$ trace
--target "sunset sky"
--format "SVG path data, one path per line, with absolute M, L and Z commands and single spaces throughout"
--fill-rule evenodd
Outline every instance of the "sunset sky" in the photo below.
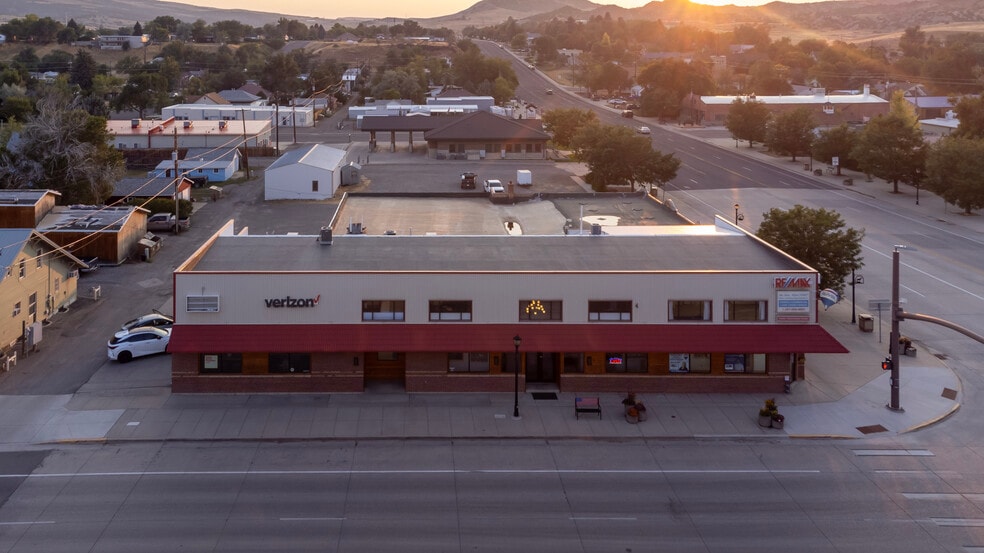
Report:
M 378 0 L 370 2 L 344 2 L 331 3 L 320 0 L 282 0 L 275 2 L 267 0 L 184 0 L 184 3 L 201 6 L 230 9 L 243 9 L 291 15 L 332 19 L 344 17 L 376 17 L 427 18 L 453 14 L 474 5 L 479 0 L 432 0 L 413 2 L 397 0 Z M 761 5 L 769 0 L 702 0 L 696 3 L 712 5 L 734 4 L 739 5 Z M 650 0 L 594 0 L 600 4 L 614 4 L 629 8 L 646 4 Z M 786 0 L 794 2 L 798 0 Z

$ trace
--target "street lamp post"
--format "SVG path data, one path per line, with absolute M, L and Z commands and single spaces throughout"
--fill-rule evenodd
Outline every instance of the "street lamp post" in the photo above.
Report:
M 855 276 L 855 268 L 852 268 L 851 277 L 852 305 L 852 315 L 851 322 L 852 324 L 856 323 L 856 293 L 855 286 L 859 284 L 865 283 L 862 275 Z
M 739 223 L 740 217 L 739 211 L 740 207 L 741 206 L 737 203 L 734 204 L 735 216 L 735 223 L 736 227 Z
M 514 381 L 514 404 L 513 419 L 519 419 L 520 417 L 518 401 L 519 375 L 520 370 L 519 353 L 519 348 L 521 344 L 521 337 L 517 334 L 513 339 L 515 349 Z

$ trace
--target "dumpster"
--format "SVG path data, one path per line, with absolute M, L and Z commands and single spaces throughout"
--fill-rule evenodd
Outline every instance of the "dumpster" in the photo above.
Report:
M 869 314 L 860 314 L 858 317 L 858 321 L 859 329 L 863 332 L 873 332 L 873 316 Z

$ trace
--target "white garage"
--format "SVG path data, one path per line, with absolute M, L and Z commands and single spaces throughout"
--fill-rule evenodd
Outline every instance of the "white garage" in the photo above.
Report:
M 347 151 L 319 144 L 305 146 L 285 153 L 266 169 L 264 180 L 264 200 L 324 200 L 332 197 L 341 183 L 341 169 L 345 162 Z

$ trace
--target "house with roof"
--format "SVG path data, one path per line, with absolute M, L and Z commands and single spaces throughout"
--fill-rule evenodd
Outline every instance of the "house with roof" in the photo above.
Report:
M 249 92 L 239 89 L 229 89 L 218 92 L 218 95 L 225 100 L 228 104 L 237 105 L 266 105 L 266 101 L 258 96 Z
M 50 318 L 76 301 L 79 275 L 79 269 L 87 268 L 87 264 L 32 228 L 0 228 L 0 361 L 6 369 L 7 359 L 16 360 L 17 343 L 26 337 L 25 330 Z
M 203 95 L 194 101 L 193 104 L 216 105 L 229 105 L 232 103 L 216 92 L 210 92 Z
M 158 198 L 173 199 L 175 181 L 174 177 L 151 177 L 145 178 L 135 177 L 121 179 L 115 183 L 113 191 L 107 200 L 107 204 L 115 204 L 121 202 L 139 205 L 151 199 Z M 178 186 L 178 199 L 191 200 L 191 190 L 194 183 L 190 178 L 183 177 Z
M 50 212 L 61 198 L 61 194 L 57 191 L 44 189 L 40 190 L 30 189 L 0 189 L 0 228 L 36 228 L 46 214 Z
M 272 93 L 263 87 L 257 82 L 254 80 L 249 80 L 237 89 L 243 91 L 264 99 L 268 99 L 272 97 Z
M 178 172 L 195 181 L 222 182 L 226 181 L 233 177 L 240 168 L 240 155 L 238 149 L 232 148 L 189 148 L 182 159 L 177 162 Z M 169 160 L 163 160 L 154 169 L 148 172 L 148 177 L 163 177 L 173 179 L 175 162 Z
M 139 254 L 141 250 L 140 241 L 146 233 L 148 210 L 133 206 L 97 206 L 74 205 L 70 206 L 57 206 L 43 218 L 37 229 L 41 233 L 48 239 L 80 259 L 89 260 L 96 259 L 95 263 L 114 265 L 121 264 L 131 257 Z
M 466 115 L 442 118 L 447 121 L 442 125 L 424 133 L 428 148 L 428 156 L 437 159 L 520 159 L 524 160 L 539 159 L 546 159 L 546 144 L 550 137 L 543 129 L 541 119 L 513 119 L 497 115 L 484 111 L 477 111 Z
M 352 92 L 354 86 L 356 82 L 361 74 L 361 69 L 359 67 L 346 69 L 343 73 L 342 78 L 343 85 L 346 92 Z
M 286 152 L 267 168 L 264 174 L 264 200 L 322 200 L 331 198 L 341 183 L 341 175 L 347 152 L 343 150 L 320 144 L 311 144 Z

